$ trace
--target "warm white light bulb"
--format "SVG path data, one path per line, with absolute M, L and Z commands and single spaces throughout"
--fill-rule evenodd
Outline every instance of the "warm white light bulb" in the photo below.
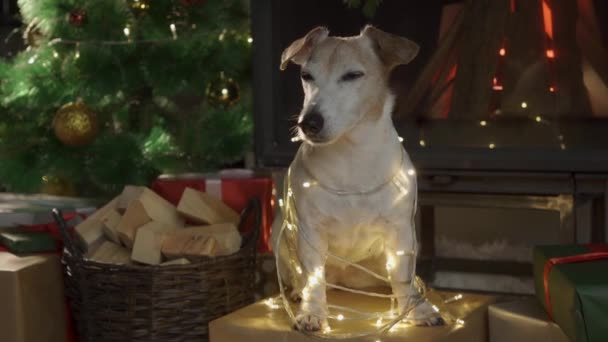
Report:
M 250 45 L 253 41 L 253 38 L 252 37 L 248 37 L 247 41 Z
M 375 324 L 377 327 L 381 327 L 382 325 L 382 318 L 378 318 Z
M 338 320 L 340 321 L 344 320 L 344 316 L 342 314 L 338 314 L 337 317 Z
M 424 140 L 420 140 L 419 142 L 420 146 L 425 147 L 426 145 L 425 141 Z
M 309 188 L 311 185 L 311 183 L 307 181 L 306 181 L 302 183 L 302 186 L 305 188 Z
M 396 250 L 396 254 L 397 256 L 401 256 L 405 255 L 405 251 L 401 250 L 397 251 Z
M 386 265 L 387 272 L 388 271 L 392 270 L 395 265 L 395 261 L 393 256 L 392 255 L 388 255 Z
M 303 272 L 301 267 L 300 266 L 296 266 L 296 271 L 298 274 L 302 274 Z
M 411 176 L 415 175 L 415 170 L 413 169 L 409 169 L 407 172 L 407 174 Z
M 283 207 L 284 206 L 284 202 L 283 199 L 279 199 L 278 201 L 279 205 L 279 207 Z
M 401 143 L 402 142 L 404 141 L 403 137 L 399 136 L 398 139 Z
M 129 27 L 125 27 L 123 30 L 124 35 L 127 37 L 131 36 L 130 35 L 130 31 Z
M 494 149 L 495 148 L 495 144 L 494 143 L 490 143 L 488 147 L 491 149 Z
M 297 136 L 295 136 L 291 138 L 291 142 L 297 142 L 301 140 L 301 138 Z
M 177 38 L 176 25 L 173 23 L 170 24 L 170 29 L 172 33 L 173 40 L 176 40 Z
M 536 116 L 535 119 L 535 121 L 540 123 L 542 121 L 542 117 L 540 116 Z
M 527 109 L 528 105 L 526 102 L 522 102 L 521 104 L 521 108 L 525 109 L 526 107 Z
M 486 126 L 487 125 L 487 121 L 483 120 L 481 121 L 480 122 L 481 127 L 482 126 Z

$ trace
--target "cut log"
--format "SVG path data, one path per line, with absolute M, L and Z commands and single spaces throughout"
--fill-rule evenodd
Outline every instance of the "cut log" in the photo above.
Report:
M 209 194 L 195 190 L 187 187 L 184 191 L 177 208 L 178 212 L 194 222 L 200 224 L 209 224 L 230 223 L 238 225 L 240 217 L 238 213 L 226 205 L 219 199 Z
M 76 243 L 81 250 L 85 253 L 88 251 L 92 250 L 101 244 L 105 240 L 104 237 L 102 218 L 108 211 L 115 209 L 119 198 L 115 198 L 104 206 L 93 213 L 85 220 L 75 227 L 76 239 Z
M 444 37 L 440 41 L 437 49 L 423 69 L 412 88 L 408 93 L 401 108 L 403 109 L 396 115 L 396 119 L 401 119 L 409 117 L 419 106 L 425 95 L 428 91 L 438 70 L 442 69 L 449 70 L 453 65 L 450 61 L 450 57 L 453 52 L 455 45 L 459 42 L 463 29 L 463 19 L 465 15 L 465 9 L 462 9 L 454 20 L 453 25 Z
M 231 224 L 219 224 L 215 225 L 186 228 L 174 231 L 167 235 L 163 243 L 162 250 L 163 255 L 169 259 L 182 257 L 193 258 L 203 256 L 219 256 L 232 254 L 238 251 L 241 244 L 242 238 L 235 225 Z
M 123 264 L 127 264 L 131 263 L 131 253 L 125 248 L 119 245 L 109 241 L 105 241 L 91 253 L 89 253 L 88 258 L 95 261 L 103 263 L 116 264 L 118 265 Z
M 180 259 L 176 259 L 164 262 L 165 263 L 161 263 L 161 266 L 181 265 L 186 265 L 191 263 L 188 259 L 184 258 L 178 258 Z
M 149 222 L 154 221 L 166 224 L 173 227 L 183 227 L 184 220 L 179 216 L 175 207 L 170 203 L 149 189 L 144 188 L 138 198 L 130 202 L 122 218 L 117 227 L 118 234 L 121 242 L 129 248 L 132 248 L 136 233 L 138 228 Z
M 137 231 L 131 256 L 131 260 L 146 264 L 155 265 L 161 264 L 162 260 L 161 247 L 166 234 L 177 228 L 164 223 L 153 221 L 140 227 Z
M 108 240 L 118 244 L 120 243 L 120 241 L 117 230 L 118 223 L 119 223 L 122 217 L 117 209 L 112 209 L 105 213 L 105 214 L 101 219 L 103 226 L 103 232 Z
M 118 198 L 117 209 L 124 213 L 131 202 L 139 198 L 146 188 L 142 186 L 136 186 L 128 185 L 123 188 L 122 194 Z

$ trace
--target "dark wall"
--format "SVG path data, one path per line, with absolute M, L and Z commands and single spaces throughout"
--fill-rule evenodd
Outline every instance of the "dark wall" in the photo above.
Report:
M 20 27 L 21 23 L 19 19 L 19 12 L 17 4 L 17 0 L 0 0 L 0 57 L 10 57 L 23 48 L 23 44 L 20 31 L 15 31 L 15 29 Z

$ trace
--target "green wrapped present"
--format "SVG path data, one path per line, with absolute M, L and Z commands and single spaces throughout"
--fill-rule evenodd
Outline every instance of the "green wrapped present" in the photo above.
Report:
M 9 232 L 5 231 L 0 233 L 0 244 L 5 246 L 9 251 L 15 254 L 25 254 L 47 252 L 51 252 L 57 250 L 57 242 L 50 234 L 42 232 Z
M 560 327 L 572 342 L 608 342 L 608 245 L 559 245 L 557 246 L 539 246 L 534 248 L 534 271 L 536 294 L 541 303 L 549 315 Z

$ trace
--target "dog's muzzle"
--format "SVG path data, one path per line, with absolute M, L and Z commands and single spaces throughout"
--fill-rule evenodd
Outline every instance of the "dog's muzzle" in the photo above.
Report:
M 324 124 L 324 120 L 322 116 L 319 112 L 315 111 L 310 111 L 312 112 L 306 113 L 298 125 L 305 135 L 309 137 L 313 137 L 317 135 L 322 131 Z

